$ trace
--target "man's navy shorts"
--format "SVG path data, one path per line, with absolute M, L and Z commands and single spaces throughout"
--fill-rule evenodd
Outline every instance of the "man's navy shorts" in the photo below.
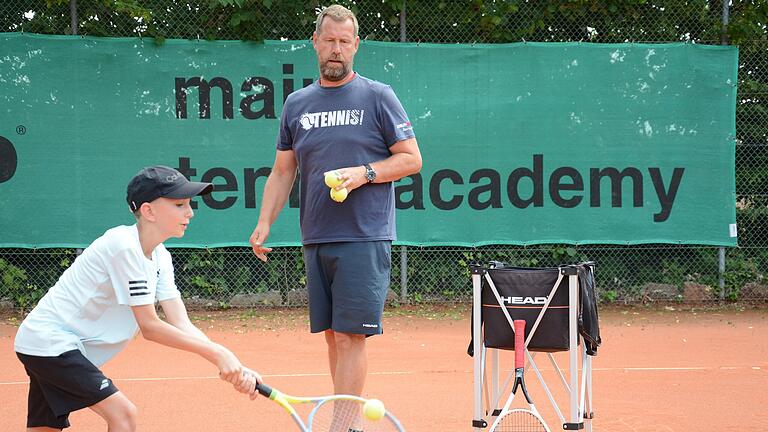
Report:
M 307 245 L 303 248 L 309 298 L 311 332 L 316 333 L 330 329 L 342 333 L 373 335 L 382 333 L 382 314 L 390 283 L 391 259 L 391 241 L 363 241 L 314 244 Z
M 94 405 L 119 391 L 112 382 L 78 350 L 72 350 L 55 357 L 45 357 L 33 356 L 17 353 L 17 356 L 23 364 L 30 379 L 28 402 L 27 427 L 48 427 L 58 429 L 69 427 L 68 417 L 71 412 Z

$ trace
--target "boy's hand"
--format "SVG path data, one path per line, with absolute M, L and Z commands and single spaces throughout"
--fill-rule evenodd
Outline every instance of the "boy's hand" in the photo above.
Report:
M 230 383 L 237 387 L 241 385 L 246 378 L 243 372 L 243 366 L 234 354 L 226 348 L 220 345 L 218 345 L 216 364 L 219 370 L 219 375 L 221 379 Z
M 258 390 L 256 390 L 256 384 L 262 382 L 262 378 L 257 372 L 243 366 L 243 373 L 246 378 L 241 385 L 236 385 L 235 387 L 239 392 L 249 394 L 250 399 L 253 400 L 257 398 L 259 394 Z

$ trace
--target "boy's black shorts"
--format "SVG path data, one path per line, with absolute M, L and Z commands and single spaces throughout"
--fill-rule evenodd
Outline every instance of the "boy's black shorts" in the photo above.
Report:
M 119 391 L 110 380 L 78 350 L 72 350 L 55 357 L 47 357 L 33 356 L 17 353 L 18 357 L 23 364 L 30 380 L 28 407 L 27 427 L 48 427 L 62 429 L 70 426 L 68 417 L 71 412 L 94 405 Z

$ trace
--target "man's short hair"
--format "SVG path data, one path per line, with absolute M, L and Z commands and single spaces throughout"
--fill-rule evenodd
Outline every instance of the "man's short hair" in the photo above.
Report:
M 353 20 L 354 30 L 354 36 L 357 37 L 359 28 L 357 19 L 354 13 L 350 10 L 338 4 L 336 4 L 323 8 L 319 14 L 316 21 L 316 27 L 315 31 L 319 36 L 321 26 L 323 21 L 326 16 L 329 17 L 335 21 L 342 23 L 349 19 Z

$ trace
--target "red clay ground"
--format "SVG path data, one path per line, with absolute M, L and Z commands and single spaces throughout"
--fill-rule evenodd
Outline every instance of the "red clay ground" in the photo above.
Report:
M 649 308 L 603 308 L 600 312 L 603 344 L 594 360 L 595 430 L 616 432 L 716 430 L 721 431 L 755 431 L 768 429 L 768 313 L 767 309 L 728 307 L 707 310 L 660 306 Z M 388 408 L 397 415 L 409 431 L 472 431 L 472 359 L 465 354 L 469 336 L 469 305 L 442 308 L 389 310 L 385 319 L 385 335 L 369 339 L 370 374 L 366 395 L 384 400 Z M 290 431 L 296 429 L 279 407 L 263 398 L 251 401 L 216 378 L 214 368 L 199 357 L 153 344 L 139 338 L 103 369 L 140 410 L 139 430 L 163 432 L 248 430 L 253 431 Z M 331 388 L 322 336 L 308 334 L 303 311 L 270 311 L 193 313 L 197 323 L 212 339 L 232 348 L 245 364 L 261 372 L 269 384 L 292 394 L 325 394 Z M 13 338 L 19 321 L 5 315 L 0 324 L 0 431 L 24 431 L 27 379 L 13 352 Z M 100 418 L 87 409 L 71 416 L 74 431 L 105 431 Z M 527 378 L 534 397 L 553 431 L 561 430 L 532 373 Z M 540 365 L 546 378 L 552 378 L 551 366 L 541 357 Z M 505 352 L 502 356 L 506 370 L 511 366 L 511 357 Z M 568 366 L 561 352 L 557 357 L 561 367 Z

